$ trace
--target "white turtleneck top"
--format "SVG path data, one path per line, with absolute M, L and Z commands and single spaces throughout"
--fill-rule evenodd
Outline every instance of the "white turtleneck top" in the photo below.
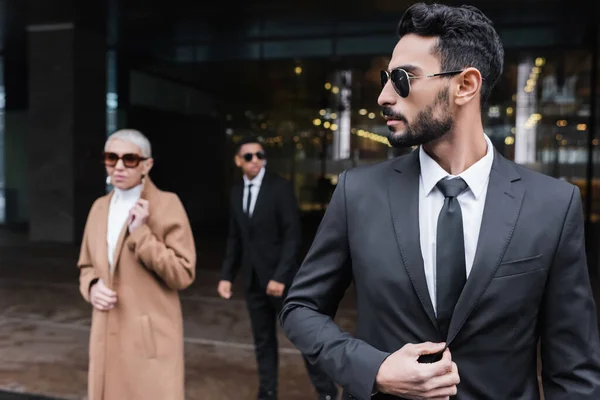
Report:
M 130 211 L 140 197 L 142 189 L 142 184 L 139 185 L 127 190 L 123 190 L 115 188 L 111 199 L 108 217 L 107 235 L 108 253 L 109 264 L 112 270 L 114 263 L 113 259 L 119 237 L 122 230 L 127 221 Z

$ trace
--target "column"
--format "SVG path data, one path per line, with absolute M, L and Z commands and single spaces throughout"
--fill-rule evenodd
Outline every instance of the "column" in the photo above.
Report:
M 26 34 L 25 30 L 26 20 L 25 2 L 18 0 L 8 0 L 5 6 L 6 14 L 2 22 L 6 28 L 6 35 L 3 65 L 5 97 L 6 101 L 4 113 L 4 147 L 3 151 L 4 177 L 5 223 L 11 230 L 25 230 L 27 226 L 28 214 L 27 153 L 28 95 L 27 80 L 28 72 Z
M 71 243 L 80 241 L 88 212 L 95 198 L 104 193 L 105 173 L 100 158 L 106 136 L 106 2 L 78 2 L 74 0 L 28 0 L 27 51 L 29 62 L 29 119 L 28 144 L 29 218 L 29 236 L 32 241 L 46 241 Z

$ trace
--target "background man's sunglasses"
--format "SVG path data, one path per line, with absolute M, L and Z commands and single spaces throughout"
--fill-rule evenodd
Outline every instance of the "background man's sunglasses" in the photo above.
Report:
M 103 154 L 104 160 L 104 164 L 109 167 L 115 167 L 119 160 L 123 160 L 123 165 L 127 168 L 136 168 L 141 161 L 147 160 L 148 159 L 137 154 L 131 153 L 124 154 L 120 157 L 117 153 L 106 152 Z
M 385 71 L 381 71 L 381 84 L 383 89 L 389 80 L 391 80 L 394 89 L 399 96 L 405 98 L 410 94 L 410 79 L 429 78 L 441 76 L 455 75 L 463 72 L 463 70 L 450 71 L 422 76 L 409 76 L 408 72 L 402 68 L 392 69 L 392 72 Z
M 247 162 L 251 162 L 254 156 L 256 156 L 258 160 L 264 160 L 265 158 L 265 153 L 260 151 L 259 152 L 253 153 L 246 153 L 242 155 L 243 159 Z

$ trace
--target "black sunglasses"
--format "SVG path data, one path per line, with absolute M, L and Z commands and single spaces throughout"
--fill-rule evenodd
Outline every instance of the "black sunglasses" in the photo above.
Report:
M 127 168 L 136 168 L 140 163 L 140 162 L 149 159 L 134 153 L 128 153 L 121 156 L 115 153 L 109 152 L 104 152 L 103 154 L 105 166 L 111 167 L 115 167 L 120 159 L 123 161 L 123 165 Z
M 463 72 L 463 70 L 459 70 L 443 72 L 421 76 L 409 76 L 408 72 L 402 68 L 392 69 L 392 72 L 385 71 L 381 71 L 381 84 L 383 89 L 389 80 L 391 80 L 395 91 L 401 97 L 406 98 L 410 93 L 410 79 L 429 78 L 443 76 L 455 75 Z
M 254 156 L 259 160 L 264 160 L 265 158 L 265 153 L 261 151 L 259 151 L 255 153 L 246 153 L 242 155 L 243 159 L 247 162 L 251 162 L 252 161 Z

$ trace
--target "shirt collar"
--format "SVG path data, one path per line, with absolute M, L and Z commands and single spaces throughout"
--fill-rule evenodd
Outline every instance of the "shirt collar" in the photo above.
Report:
M 265 169 L 263 166 L 260 171 L 256 177 L 251 180 L 249 180 L 244 174 L 243 178 L 245 186 L 251 184 L 255 187 L 260 186 L 264 177 L 265 173 Z
M 488 136 L 484 134 L 487 146 L 487 150 L 486 155 L 466 170 L 459 175 L 466 183 L 477 200 L 485 190 L 490 174 L 494 155 L 493 146 Z M 421 175 L 421 179 L 426 196 L 428 196 L 433 189 L 441 179 L 448 177 L 456 177 L 449 174 L 434 160 L 424 151 L 423 146 L 420 146 L 419 153 L 419 158 Z

